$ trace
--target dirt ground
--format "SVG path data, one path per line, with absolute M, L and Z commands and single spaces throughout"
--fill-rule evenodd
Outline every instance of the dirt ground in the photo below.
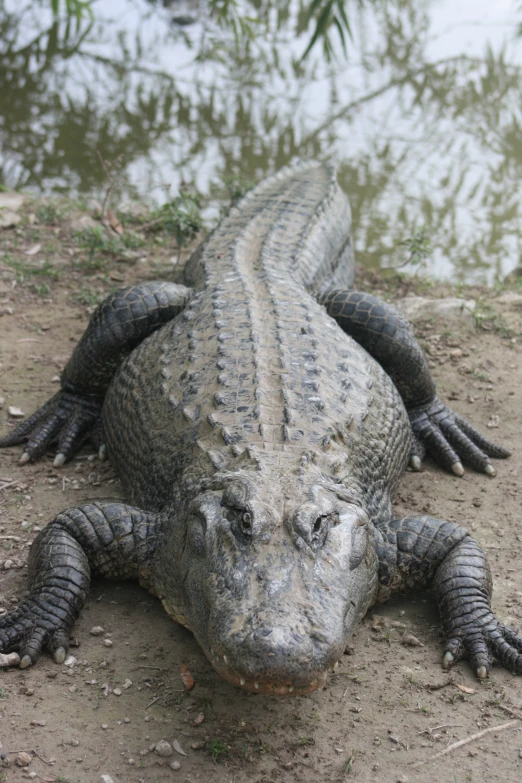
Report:
M 0 671 L 0 737 L 4 758 L 0 781 L 38 780 L 89 783 L 109 774 L 115 783 L 161 783 L 172 780 L 265 783 L 269 781 L 355 781 L 362 783 L 449 781 L 518 781 L 522 779 L 522 680 L 497 667 L 486 682 L 479 684 L 464 661 L 449 673 L 441 670 L 441 637 L 437 613 L 429 594 L 415 594 L 378 607 L 364 620 L 323 689 L 305 697 L 285 698 L 245 694 L 218 678 L 190 633 L 170 620 L 156 599 L 134 584 L 96 581 L 74 632 L 74 665 L 57 665 L 44 655 L 33 669 Z M 496 463 L 498 474 L 492 479 L 468 471 L 462 479 L 443 473 L 428 461 L 421 474 L 406 473 L 396 501 L 397 514 L 420 511 L 460 522 L 469 528 L 488 554 L 495 580 L 494 608 L 504 623 L 522 625 L 522 533 L 519 529 L 522 494 L 522 337 L 522 295 L 503 291 L 458 290 L 460 295 L 479 300 L 478 317 L 451 325 L 434 317 L 418 327 L 442 396 L 481 430 L 513 451 L 511 459 Z M 85 326 L 93 305 L 105 292 L 138 279 L 173 278 L 179 257 L 170 238 L 146 235 L 138 249 L 118 251 L 114 243 L 96 254 L 78 246 L 77 232 L 89 217 L 67 209 L 65 215 L 34 202 L 24 206 L 22 223 L 0 232 L 0 360 L 1 432 L 13 423 L 9 405 L 29 414 L 56 391 L 59 373 Z M 28 549 L 37 532 L 60 510 L 96 498 L 119 498 L 120 488 L 109 463 L 100 463 L 88 447 L 62 469 L 53 468 L 51 455 L 35 464 L 18 466 L 19 447 L 0 452 L 0 608 L 3 613 L 25 596 Z M 418 292 L 430 298 L 457 294 L 446 286 L 367 274 L 359 284 L 394 299 Z M 433 761 L 429 759 L 459 740 L 499 727 Z M 171 756 L 161 757 L 153 748 L 162 739 L 177 745 Z M 196 685 L 188 692 L 180 679 L 182 663 L 190 669 Z M 29 766 L 21 768 L 14 763 L 20 750 L 32 756 Z M 403 643 L 410 636 L 417 638 L 418 646 Z M 100 635 L 90 634 L 96 625 L 104 629 Z

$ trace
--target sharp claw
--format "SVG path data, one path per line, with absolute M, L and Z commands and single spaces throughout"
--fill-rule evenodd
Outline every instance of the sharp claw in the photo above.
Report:
M 420 471 L 421 467 L 421 462 L 420 457 L 419 457 L 415 455 L 410 457 L 410 466 L 412 470 L 416 471 Z
M 66 460 L 66 456 L 62 453 L 58 453 L 55 457 L 53 462 L 53 466 L 56 467 L 60 467 L 64 464 Z
M 485 467 L 484 472 L 488 475 L 492 477 L 496 475 L 496 471 L 494 467 L 489 462 Z
M 443 668 L 448 669 L 450 668 L 454 660 L 454 657 L 451 652 L 447 651 L 444 655 L 442 664 Z
M 30 460 L 30 455 L 28 452 L 24 452 L 20 458 L 18 463 L 22 465 L 28 463 Z
M 453 463 L 451 467 L 453 473 L 458 476 L 460 477 L 464 475 L 464 469 L 462 463 L 458 461 L 458 462 Z
M 101 462 L 102 461 L 106 460 L 107 456 L 106 445 L 102 444 L 99 448 L 98 454 L 98 458 Z
M 32 660 L 30 656 L 28 655 L 24 655 L 21 660 L 19 666 L 23 669 L 27 668 L 33 664 Z
M 66 656 L 66 652 L 64 648 L 60 646 L 54 653 L 54 661 L 58 664 L 62 664 L 65 660 Z
M 485 666 L 479 666 L 476 671 L 476 674 L 477 678 L 482 680 L 487 678 L 487 670 Z

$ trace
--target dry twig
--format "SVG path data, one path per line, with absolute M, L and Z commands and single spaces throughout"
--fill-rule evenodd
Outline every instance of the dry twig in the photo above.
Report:
M 480 738 L 485 735 L 493 732 L 500 731 L 510 728 L 520 723 L 520 718 L 495 726 L 489 727 L 466 738 L 449 745 L 448 747 L 425 760 L 415 763 L 411 766 L 417 768 L 437 759 L 450 753 L 454 750 Z

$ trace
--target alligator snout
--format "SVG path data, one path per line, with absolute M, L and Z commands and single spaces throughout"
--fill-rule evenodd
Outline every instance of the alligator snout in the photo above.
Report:
M 220 653 L 213 651 L 213 664 L 220 674 L 233 683 L 249 691 L 282 694 L 294 693 L 299 694 L 311 692 L 324 683 L 328 667 L 333 664 L 338 655 L 337 645 L 332 646 L 325 637 L 309 635 L 287 627 L 275 626 L 258 628 L 246 635 L 236 634 L 229 637 L 223 645 Z

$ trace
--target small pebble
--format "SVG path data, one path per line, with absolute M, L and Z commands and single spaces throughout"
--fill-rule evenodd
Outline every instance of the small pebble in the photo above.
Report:
M 103 730 L 107 730 L 108 728 L 108 724 L 104 723 L 100 725 Z
M 15 761 L 16 765 L 20 767 L 27 767 L 32 761 L 32 756 L 25 752 L 21 752 L 17 754 Z
M 127 717 L 124 718 L 124 723 L 128 724 L 129 722 L 130 724 L 130 719 Z
M 37 777 L 37 773 L 35 771 L 32 771 L 28 772 L 28 777 L 31 779 L 35 779 Z
M 104 629 L 100 626 L 95 626 L 90 629 L 90 634 L 94 636 L 99 636 L 103 634 L 104 633 Z
M 127 689 L 131 687 L 133 683 L 132 682 L 130 679 L 125 679 L 123 686 L 123 688 L 127 690 Z
M 72 739 L 70 744 L 75 747 L 79 745 L 80 744 L 78 740 L 76 739 Z
M 179 761 L 172 761 L 170 764 L 170 768 L 173 770 L 179 770 L 181 767 L 181 765 Z
M 122 693 L 121 689 L 117 688 L 116 688 L 113 690 L 113 694 L 116 696 L 121 696 Z
M 10 406 L 9 405 L 8 410 L 9 415 L 13 418 L 21 418 L 25 415 L 21 409 L 14 406 Z
M 113 779 L 110 775 L 106 774 L 102 774 L 100 778 L 100 783 L 114 783 Z
M 108 639 L 104 639 L 104 645 L 107 647 L 112 647 L 113 645 L 113 644 L 112 640 Z
M 64 666 L 71 668 L 74 667 L 77 662 L 77 658 L 75 656 L 71 655 L 69 656 L 68 656 L 64 662 Z
M 159 756 L 164 757 L 170 757 L 173 753 L 172 747 L 169 742 L 162 739 L 156 743 L 155 747 L 155 751 Z
M 13 561 L 9 559 L 4 562 L 4 569 L 7 570 L 11 569 L 13 566 Z
M 26 697 L 27 696 L 31 696 L 34 695 L 34 689 L 32 688 L 27 688 L 25 692 Z

